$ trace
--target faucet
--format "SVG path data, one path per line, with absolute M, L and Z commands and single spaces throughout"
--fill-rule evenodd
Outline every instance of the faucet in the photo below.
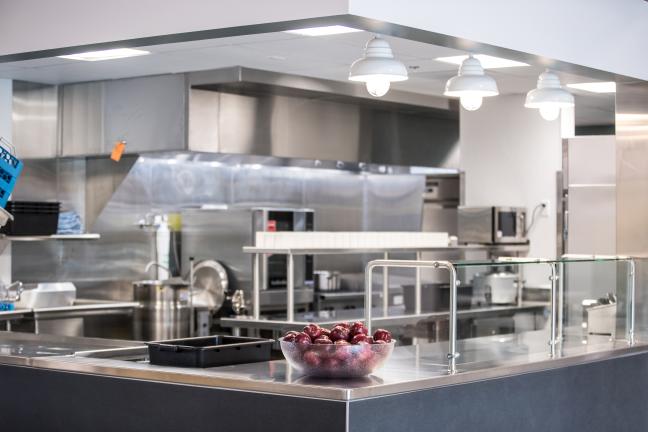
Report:
M 166 271 L 169 276 L 171 273 L 169 268 L 155 261 L 151 261 L 146 265 L 145 269 L 145 273 L 148 273 L 153 267 L 157 267 Z

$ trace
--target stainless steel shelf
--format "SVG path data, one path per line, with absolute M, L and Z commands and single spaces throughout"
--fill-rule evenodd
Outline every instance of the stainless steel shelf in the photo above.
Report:
M 373 248 L 369 249 L 359 248 L 346 248 L 342 249 L 332 248 L 290 248 L 286 249 L 276 248 L 260 248 L 252 246 L 247 246 L 243 248 L 244 253 L 255 254 L 274 254 L 297 255 L 322 255 L 376 253 L 374 254 L 389 253 L 439 252 L 468 251 L 488 251 L 511 252 L 528 252 L 530 246 L 524 243 L 519 245 L 467 245 L 440 247 L 399 248 Z
M 74 304 L 70 306 L 49 308 L 37 308 L 32 310 L 33 318 L 37 320 L 57 319 L 68 318 L 80 318 L 89 316 L 119 314 L 129 313 L 135 308 L 139 306 L 139 302 L 123 302 L 105 301 L 81 299 L 77 299 Z
M 96 233 L 87 233 L 83 234 L 58 234 L 47 236 L 11 236 L 3 235 L 2 238 L 15 242 L 30 242 L 39 241 L 62 240 L 95 240 L 101 238 L 100 234 Z
M 5 321 L 19 319 L 27 319 L 42 320 L 72 318 L 80 318 L 88 316 L 119 314 L 129 313 L 135 308 L 139 306 L 139 302 L 120 302 L 96 300 L 84 299 L 77 299 L 74 304 L 70 306 L 49 308 L 23 309 L 19 309 L 12 311 L 8 311 L 0 312 L 0 321 Z
M 5 321 L 23 318 L 25 315 L 30 313 L 30 310 L 22 309 L 23 310 L 19 309 L 20 310 L 6 311 L 0 311 L 0 321 Z

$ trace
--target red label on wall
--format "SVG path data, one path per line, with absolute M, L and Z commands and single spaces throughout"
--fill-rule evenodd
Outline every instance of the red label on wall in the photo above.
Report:
M 276 232 L 277 230 L 277 225 L 275 220 L 268 220 L 267 225 L 267 231 L 272 232 Z

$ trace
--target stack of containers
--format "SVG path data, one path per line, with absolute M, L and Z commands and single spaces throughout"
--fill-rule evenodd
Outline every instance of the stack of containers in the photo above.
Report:
M 60 202 L 43 202 L 21 201 L 11 201 L 7 203 L 6 210 L 13 215 L 14 219 L 1 229 L 2 233 L 13 236 L 46 236 L 56 234 L 60 209 Z

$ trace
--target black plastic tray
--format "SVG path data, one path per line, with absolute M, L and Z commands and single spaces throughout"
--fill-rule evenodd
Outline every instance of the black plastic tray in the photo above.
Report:
M 214 335 L 212 336 L 147 342 L 150 363 L 156 365 L 183 367 L 198 367 L 202 368 L 247 363 L 269 361 L 274 340 L 270 339 L 231 336 L 227 335 Z

